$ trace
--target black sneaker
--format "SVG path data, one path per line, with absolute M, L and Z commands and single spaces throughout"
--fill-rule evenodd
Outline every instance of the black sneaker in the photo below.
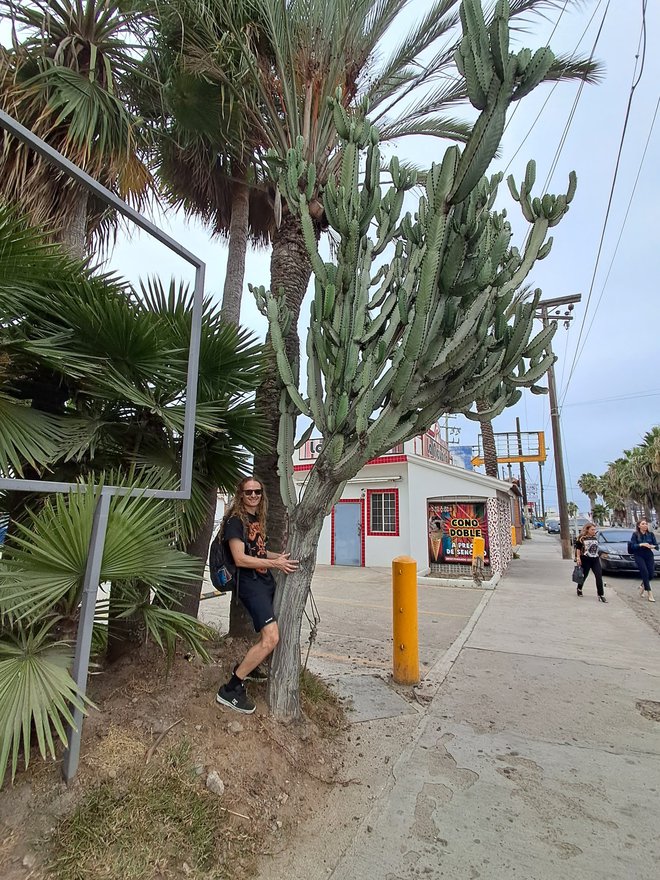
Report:
M 243 714 L 253 714 L 257 706 L 249 697 L 243 684 L 234 690 L 230 690 L 225 684 L 219 690 L 216 696 L 216 702 Z
M 244 680 L 256 683 L 264 683 L 268 681 L 269 675 L 267 671 L 260 666 L 258 666 L 246 676 Z M 238 667 L 238 663 L 233 669 L 231 673 L 235 674 Z

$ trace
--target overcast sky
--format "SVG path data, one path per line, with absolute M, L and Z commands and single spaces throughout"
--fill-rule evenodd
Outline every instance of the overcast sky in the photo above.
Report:
M 660 10 L 657 3 L 647 3 L 647 53 L 642 77 L 635 91 L 610 215 L 596 278 L 592 282 L 633 76 L 639 73 L 642 0 L 611 1 L 595 56 L 606 65 L 605 80 L 599 85 L 585 86 L 547 191 L 565 192 L 569 169 L 577 170 L 578 192 L 567 216 L 554 231 L 555 243 L 551 255 L 536 267 L 530 279 L 548 298 L 581 292 L 570 331 L 557 330 L 554 347 L 559 359 L 556 369 L 560 400 L 568 496 L 586 513 L 589 503 L 576 486 L 579 476 L 587 471 L 602 475 L 610 461 L 641 441 L 645 432 L 658 422 L 659 385 L 658 368 L 660 316 L 657 301 L 660 272 L 660 225 L 657 220 L 660 197 L 660 176 L 657 171 L 660 124 L 655 127 L 625 227 L 624 220 L 660 93 Z M 491 170 L 505 169 L 520 181 L 528 158 L 536 158 L 540 189 L 553 166 L 579 86 L 571 83 L 541 86 L 510 115 L 501 153 Z M 587 0 L 578 11 L 552 11 L 546 21 L 538 19 L 520 42 L 532 48 L 545 44 L 556 25 L 550 44 L 556 52 L 573 52 L 582 36 L 580 51 L 588 57 L 607 4 L 605 0 Z M 131 278 L 150 273 L 191 277 L 190 271 L 158 246 L 139 235 L 121 238 L 110 260 L 114 268 Z M 545 430 L 549 457 L 544 469 L 546 505 L 557 505 L 548 399 L 525 392 L 522 402 L 495 419 L 495 431 L 514 431 L 517 415 L 523 431 Z M 171 215 L 160 222 L 189 249 L 207 260 L 207 290 L 221 296 L 227 252 L 222 242 L 210 240 L 202 227 Z M 397 147 L 398 155 L 424 165 L 441 158 L 445 147 L 433 139 L 409 139 Z M 262 251 L 249 254 L 245 282 L 269 285 L 269 254 Z M 241 321 L 263 337 L 266 323 L 246 290 Z M 476 445 L 479 425 L 460 417 L 451 423 L 461 427 L 460 444 Z M 517 244 L 521 244 L 527 227 L 516 204 L 509 210 Z M 528 483 L 538 483 L 538 466 L 528 465 Z M 525 142 L 521 145 L 547 97 L 551 96 Z M 414 7 L 421 14 L 432 4 L 415 2 Z M 503 186 L 501 204 L 509 201 Z M 303 305 L 303 320 L 309 309 Z

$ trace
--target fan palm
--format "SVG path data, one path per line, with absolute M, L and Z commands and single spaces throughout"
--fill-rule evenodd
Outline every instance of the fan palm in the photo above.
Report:
M 600 493 L 600 481 L 598 477 L 591 473 L 585 473 L 578 478 L 577 484 L 581 491 L 589 498 L 590 506 L 590 510 L 593 511 L 596 504 L 597 497 Z
M 207 31 L 195 52 L 186 50 L 197 73 L 221 82 L 238 100 L 256 141 L 270 152 L 270 172 L 276 181 L 285 156 L 302 139 L 303 159 L 314 166 L 313 197 L 310 209 L 321 231 L 324 226 L 322 201 L 324 186 L 339 164 L 338 137 L 329 100 L 336 95 L 347 111 L 367 100 L 370 120 L 379 126 L 383 142 L 411 135 L 424 135 L 462 141 L 468 136 L 469 124 L 448 112 L 466 99 L 465 87 L 454 66 L 459 0 L 435 0 L 421 20 L 402 35 L 389 55 L 381 56 L 382 40 L 402 26 L 400 15 L 409 8 L 409 0 L 333 0 L 253 0 L 228 4 L 221 0 L 187 0 L 196 15 L 195 35 Z M 297 321 L 312 270 L 296 213 L 285 206 L 274 238 L 271 265 L 271 290 L 284 295 L 293 319 L 286 347 L 294 361 L 298 350 Z M 254 460 L 271 498 L 269 530 L 276 540 L 283 537 L 285 512 L 280 499 L 275 450 Z M 256 401 L 275 435 L 279 421 L 280 389 L 273 357 Z M 230 32 L 240 47 L 249 76 L 233 80 L 221 52 L 208 53 L 208 45 L 220 46 L 224 33 Z M 563 57 L 553 68 L 548 78 L 593 77 L 594 66 Z M 559 6 L 554 0 L 512 0 L 513 16 Z M 252 27 L 245 25 L 245 10 L 252 11 Z M 260 52 L 264 44 L 269 48 L 267 58 Z
M 68 481 L 114 467 L 148 474 L 156 481 L 171 480 L 179 472 L 191 314 L 189 292 L 173 283 L 167 291 L 156 279 L 146 285 L 139 296 L 118 278 L 95 274 L 60 254 L 38 232 L 0 207 L 0 351 L 7 353 L 6 377 L 0 407 L 5 415 L 0 432 L 0 470 L 22 475 L 27 467 L 49 470 L 53 477 Z M 261 431 L 249 398 L 261 376 L 261 350 L 249 334 L 223 322 L 217 305 L 205 300 L 200 353 L 193 495 L 190 501 L 178 506 L 176 537 L 180 548 L 203 558 L 207 552 L 200 534 L 206 522 L 206 497 L 212 492 L 215 507 L 215 485 L 228 490 L 247 469 L 247 450 L 262 448 Z M 196 615 L 200 583 L 191 585 L 184 609 Z
M 6 542 L 0 564 L 0 666 L 0 782 L 11 754 L 12 777 L 16 773 L 21 746 L 27 766 L 30 755 L 31 730 L 34 725 L 41 756 L 55 755 L 51 726 L 62 742 L 66 744 L 65 723 L 72 723 L 71 706 L 83 707 L 69 670 L 72 662 L 72 634 L 76 624 L 83 585 L 97 493 L 89 485 L 86 490 L 47 500 L 42 510 Z M 146 583 L 160 602 L 150 602 L 126 588 L 120 613 L 140 616 L 147 632 L 162 646 L 171 650 L 175 639 L 182 635 L 203 657 L 206 632 L 195 620 L 166 608 L 162 600 L 172 597 L 183 582 L 194 575 L 198 563 L 170 546 L 166 536 L 172 531 L 172 509 L 166 502 L 116 496 L 112 501 L 100 577 L 102 582 Z M 106 624 L 107 604 L 97 603 L 97 626 Z
M 0 0 L 0 9 L 12 20 L 14 39 L 11 49 L 0 49 L 0 101 L 3 109 L 112 191 L 141 209 L 153 188 L 153 179 L 144 158 L 148 143 L 144 126 L 128 104 L 128 85 L 139 72 L 139 54 L 136 39 L 144 14 L 139 5 L 113 0 Z M 34 223 L 50 228 L 73 256 L 83 257 L 90 234 L 106 240 L 115 228 L 116 218 L 82 188 L 11 136 L 3 134 L 0 156 L 0 191 L 7 200 L 21 204 Z

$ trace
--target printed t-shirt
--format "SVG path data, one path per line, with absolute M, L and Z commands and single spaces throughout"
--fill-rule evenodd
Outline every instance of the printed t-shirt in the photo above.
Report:
M 584 538 L 576 540 L 576 548 L 581 551 L 581 554 L 590 558 L 594 558 L 598 557 L 598 542 L 597 537 L 584 537 Z
M 245 529 L 239 516 L 231 516 L 225 524 L 224 537 L 226 541 L 237 538 L 244 542 L 246 555 L 258 558 L 267 558 L 267 538 L 262 535 L 258 519 L 255 515 L 249 514 L 247 527 Z M 266 568 L 260 569 L 239 568 L 241 580 L 247 578 L 259 581 L 270 588 L 274 587 L 274 579 L 270 570 Z

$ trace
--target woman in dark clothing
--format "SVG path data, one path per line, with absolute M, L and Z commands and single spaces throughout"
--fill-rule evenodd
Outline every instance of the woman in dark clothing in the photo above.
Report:
M 598 543 L 595 524 L 587 523 L 582 529 L 575 543 L 575 562 L 582 567 L 586 579 L 589 572 L 593 571 L 596 582 L 598 598 L 603 603 L 607 602 L 604 593 L 601 564 L 598 552 Z M 577 595 L 582 597 L 582 586 L 577 586 Z
M 244 680 L 263 680 L 263 676 L 254 677 L 257 667 L 271 655 L 279 640 L 278 625 L 273 606 L 275 587 L 273 571 L 289 574 L 297 570 L 299 561 L 290 559 L 290 553 L 275 553 L 267 549 L 266 524 L 267 500 L 263 483 L 254 477 L 247 477 L 239 483 L 233 500 L 223 520 L 223 538 L 226 542 L 237 569 L 237 596 L 250 615 L 260 638 L 247 652 L 242 661 L 234 666 L 231 678 L 218 691 L 216 699 L 219 704 L 244 714 L 255 712 L 255 704 L 246 692 Z
M 653 532 L 649 531 L 648 523 L 644 518 L 638 521 L 636 530 L 632 535 L 629 544 L 642 578 L 642 584 L 640 588 L 640 598 L 646 593 L 649 601 L 655 602 L 649 581 L 654 578 L 654 549 L 658 550 L 658 543 Z

